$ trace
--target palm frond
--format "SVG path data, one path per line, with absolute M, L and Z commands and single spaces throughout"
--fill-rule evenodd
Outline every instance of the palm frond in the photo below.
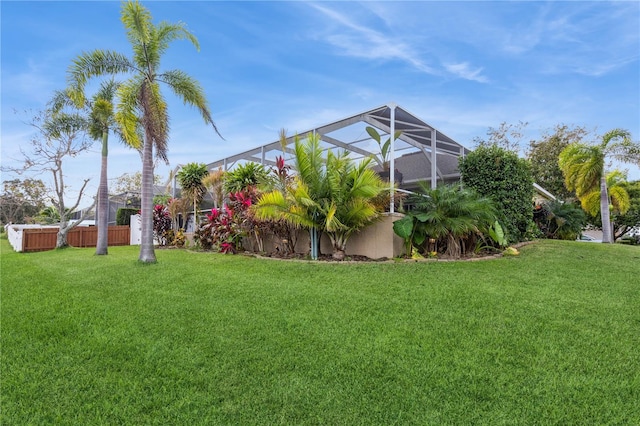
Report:
M 133 1 L 129 0 L 123 7 L 121 11 L 121 20 L 126 30 L 128 40 L 132 45 L 143 44 L 149 44 L 151 37 L 151 32 L 150 30 L 153 26 L 151 13 L 137 0 Z
M 85 84 L 93 77 L 110 74 L 128 73 L 137 71 L 135 65 L 125 56 L 117 52 L 111 51 L 95 50 L 88 53 L 83 53 L 74 59 L 68 69 L 67 74 L 67 83 L 73 97 L 79 97 L 83 96 Z
M 183 100 L 184 104 L 197 108 L 200 112 L 205 122 L 212 125 L 217 134 L 224 140 L 213 120 L 203 88 L 198 82 L 187 74 L 179 70 L 171 70 L 158 75 L 158 80 L 163 82 L 169 86 L 175 94 Z
M 144 80 L 141 76 L 137 76 L 128 80 L 119 86 L 117 92 L 118 98 L 118 102 L 116 110 L 115 119 L 121 131 L 121 137 L 126 144 L 136 149 L 141 150 L 143 139 L 140 133 L 141 126 L 141 122 L 139 117 L 141 112 L 138 100 Z

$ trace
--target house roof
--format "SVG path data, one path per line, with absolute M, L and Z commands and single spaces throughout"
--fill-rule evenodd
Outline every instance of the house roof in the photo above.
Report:
M 395 169 L 402 173 L 405 181 L 430 180 L 433 173 L 442 181 L 448 176 L 459 175 L 457 168 L 458 157 L 468 154 L 470 150 L 400 106 L 391 103 L 299 133 L 301 139 L 311 133 L 320 134 L 323 148 L 329 150 L 347 150 L 355 160 L 371 156 L 380 164 L 382 164 L 378 145 L 365 130 L 369 126 L 375 128 L 383 140 L 387 139 L 393 130 L 401 133 L 394 143 L 393 157 Z M 209 163 L 208 170 L 214 170 L 220 167 L 227 171 L 237 164 L 250 161 L 274 166 L 276 157 L 284 154 L 285 160 L 292 160 L 294 151 L 289 147 L 294 143 L 296 135 L 288 136 L 284 150 L 279 140 Z M 430 161 L 435 151 L 434 162 Z

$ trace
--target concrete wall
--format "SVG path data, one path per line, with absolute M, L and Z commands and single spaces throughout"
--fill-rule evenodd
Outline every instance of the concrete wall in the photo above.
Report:
M 370 225 L 359 232 L 352 234 L 347 243 L 346 251 L 346 255 L 357 255 L 366 256 L 373 259 L 386 258 L 392 258 L 404 254 L 404 249 L 403 240 L 393 232 L 393 222 L 400 219 L 403 215 L 399 213 L 384 213 L 379 221 Z M 309 235 L 308 230 L 299 230 L 295 251 L 298 253 L 310 253 L 310 248 Z M 264 241 L 264 248 L 266 252 L 274 252 L 280 244 L 273 236 L 265 236 Z M 321 253 L 330 255 L 333 251 L 330 241 L 327 235 L 323 234 L 321 242 Z M 254 239 L 249 239 L 243 243 L 245 248 L 252 251 L 257 251 Z

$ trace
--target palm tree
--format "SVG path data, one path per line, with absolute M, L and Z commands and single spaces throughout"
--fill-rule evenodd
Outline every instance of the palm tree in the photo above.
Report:
M 142 178 L 141 199 L 142 215 L 141 246 L 139 260 L 146 263 L 156 263 L 156 258 L 153 243 L 153 188 L 154 148 L 156 157 L 168 162 L 167 156 L 169 128 L 169 119 L 166 102 L 160 90 L 160 83 L 164 83 L 187 104 L 196 107 L 200 112 L 205 122 L 212 125 L 215 131 L 220 135 L 214 123 L 202 88 L 198 82 L 181 70 L 160 71 L 160 60 L 172 41 L 183 39 L 189 40 L 199 51 L 198 40 L 188 31 L 183 23 L 174 24 L 165 22 L 154 25 L 150 12 L 137 1 L 131 0 L 123 4 L 121 18 L 133 49 L 133 55 L 131 59 L 117 52 L 100 50 L 82 54 L 74 60 L 68 71 L 69 85 L 73 93 L 82 93 L 85 85 L 90 78 L 101 75 L 125 73 L 131 76 L 118 88 L 118 103 L 116 119 L 123 133 L 124 141 L 134 148 L 142 148 Z M 142 143 L 136 129 L 139 122 L 144 130 L 144 137 Z
M 325 232 L 329 238 L 333 247 L 333 257 L 338 260 L 344 259 L 347 241 L 351 235 L 376 219 L 379 213 L 374 203 L 374 199 L 386 186 L 379 177 L 370 167 L 372 159 L 368 158 L 356 165 L 346 152 L 335 154 L 329 150 L 326 159 L 322 156 L 319 136 L 309 135 L 306 143 L 302 143 L 298 137 L 295 141 L 296 163 L 299 174 L 286 192 L 275 190 L 263 195 L 256 204 L 256 213 L 259 218 L 283 219 L 296 226 L 301 226 Z
M 119 84 L 112 79 L 102 82 L 98 91 L 93 97 L 88 107 L 89 123 L 89 134 L 93 140 L 102 140 L 101 170 L 97 201 L 97 234 L 96 255 L 108 255 L 108 176 L 107 172 L 108 164 L 108 138 L 110 130 L 115 130 L 117 132 L 113 107 L 113 101 Z M 73 96 L 76 101 L 76 106 L 80 107 L 84 107 L 84 94 L 80 93 L 70 93 L 67 91 L 64 96 L 68 101 Z
M 74 106 L 78 108 L 83 108 L 87 111 L 88 119 L 88 131 L 91 138 L 95 140 L 101 140 L 102 144 L 101 169 L 97 200 L 97 234 L 96 255 L 108 255 L 108 177 L 107 173 L 108 159 L 108 138 L 110 130 L 115 130 L 115 117 L 113 109 L 113 101 L 119 84 L 111 79 L 102 82 L 98 91 L 93 97 L 91 102 L 85 106 L 84 93 L 73 93 L 68 90 L 55 92 L 52 104 L 55 111 L 59 111 L 66 106 Z
M 615 170 L 607 174 L 606 179 L 607 189 L 609 197 L 609 204 L 617 214 L 624 214 L 629 210 L 631 201 L 629 195 L 625 189 L 626 179 L 626 174 L 619 170 Z M 600 188 L 598 188 L 583 196 L 581 200 L 581 205 L 583 209 L 592 216 L 597 216 L 600 212 L 600 198 L 601 200 Z
M 190 199 L 193 205 L 193 229 L 195 233 L 197 223 L 197 205 L 201 202 L 206 190 L 203 180 L 209 173 L 206 164 L 190 163 L 182 167 L 176 176 L 181 186 L 184 197 Z
M 565 177 L 565 183 L 569 191 L 575 191 L 577 196 L 582 202 L 585 197 L 589 196 L 599 189 L 600 199 L 600 212 L 602 221 L 603 243 L 613 243 L 613 237 L 610 217 L 609 196 L 605 168 L 611 159 L 627 163 L 635 163 L 640 165 L 640 144 L 632 142 L 628 131 L 620 129 L 613 129 L 603 135 L 601 143 L 594 145 L 589 145 L 581 143 L 572 143 L 561 152 L 559 158 L 559 165 Z

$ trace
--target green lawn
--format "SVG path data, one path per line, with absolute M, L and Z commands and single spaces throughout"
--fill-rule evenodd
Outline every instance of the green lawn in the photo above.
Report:
M 138 247 L 112 247 L 107 257 L 93 256 L 94 249 L 74 249 L 28 254 L 12 253 L 5 238 L 1 243 L 1 425 L 197 424 L 383 424 L 509 424 L 640 424 L 640 247 L 572 242 L 544 241 L 522 247 L 520 256 L 475 262 L 328 264 L 277 261 L 176 250 L 158 250 L 156 266 L 137 263 Z

